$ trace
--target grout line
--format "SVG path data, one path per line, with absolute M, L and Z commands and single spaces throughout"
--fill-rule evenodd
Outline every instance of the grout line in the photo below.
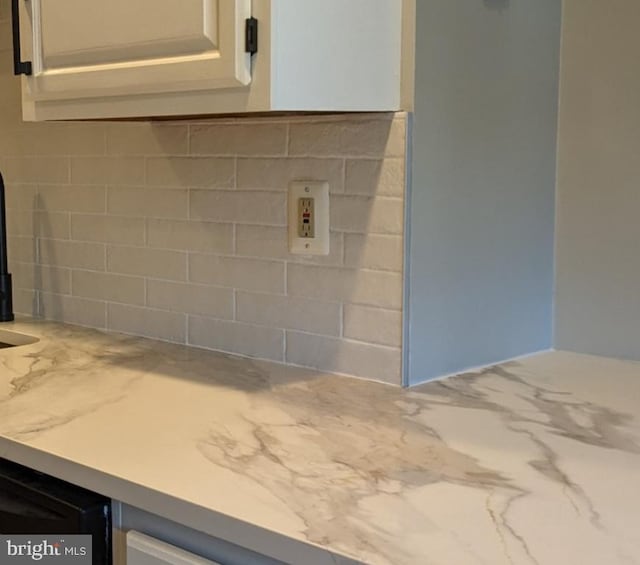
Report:
M 283 289 L 284 296 L 289 296 L 289 290 L 288 286 L 289 286 L 288 280 L 289 278 L 288 273 L 288 269 L 289 261 L 285 261 L 284 264 L 284 291 Z
M 290 157 L 291 132 L 291 122 L 287 120 L 286 124 L 285 133 L 285 146 L 284 157 L 286 158 Z
M 282 330 L 283 334 L 283 339 L 282 346 L 283 344 L 282 359 L 283 363 L 287 364 L 287 352 L 288 336 L 288 332 L 287 330 L 283 328 Z
M 242 161 L 261 160 L 265 159 L 281 161 L 304 161 L 308 160 L 321 161 L 340 161 L 344 159 L 350 160 L 372 162 L 379 162 L 387 160 L 394 160 L 403 161 L 404 157 L 401 155 L 394 156 L 376 155 L 346 155 L 342 153 L 330 154 L 296 154 L 290 155 L 286 152 L 282 153 L 262 153 L 242 154 L 220 153 L 196 154 L 187 156 L 170 154 L 158 155 L 146 155 L 146 157 L 164 158 L 186 158 L 199 160 L 214 159 L 224 159 L 229 160 L 236 158 Z M 11 156 L 6 158 L 16 158 L 29 157 L 25 155 Z M 137 155 L 137 157 L 145 158 L 145 155 Z M 39 157 L 42 155 L 33 155 L 30 157 Z
M 236 192 L 238 189 L 238 157 L 237 154 L 234 158 L 234 177 L 233 188 Z
M 297 329 L 289 329 L 287 331 L 305 335 L 306 336 L 337 341 L 343 344 L 350 344 L 367 346 L 384 349 L 390 351 L 400 351 L 402 346 L 395 346 L 360 340 L 353 338 L 348 338 L 332 335 L 320 334 L 308 331 Z
M 146 156 L 142 156 L 143 168 L 142 182 L 144 187 L 148 187 L 148 166 L 149 156 L 145 155 Z
M 237 318 L 237 297 L 238 289 L 234 287 L 232 291 L 232 320 L 234 321 L 238 321 Z

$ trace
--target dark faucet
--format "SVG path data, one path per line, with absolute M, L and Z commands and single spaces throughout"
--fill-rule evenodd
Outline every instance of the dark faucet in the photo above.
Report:
M 5 188 L 2 175 L 0 172 L 0 322 L 8 322 L 14 320 L 12 300 L 12 282 L 11 275 L 8 271 L 7 246 L 6 223 L 5 196 Z

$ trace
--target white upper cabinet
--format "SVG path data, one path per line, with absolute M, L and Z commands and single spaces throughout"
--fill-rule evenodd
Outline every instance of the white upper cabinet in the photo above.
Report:
M 14 0 L 14 18 L 20 18 L 21 60 L 31 62 L 30 74 L 23 74 L 23 111 L 26 120 L 86 119 L 169 116 L 278 111 L 386 111 L 410 109 L 403 94 L 403 58 L 411 57 L 413 41 L 411 6 L 413 0 L 221 0 Z

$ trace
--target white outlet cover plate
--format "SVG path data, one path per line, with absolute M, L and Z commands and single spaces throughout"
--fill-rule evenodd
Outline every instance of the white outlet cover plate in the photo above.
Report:
M 325 181 L 292 181 L 289 186 L 288 207 L 289 250 L 292 254 L 311 255 L 328 255 L 330 251 L 329 183 Z M 300 198 L 314 198 L 315 226 L 315 238 L 304 238 L 298 237 L 298 202 Z

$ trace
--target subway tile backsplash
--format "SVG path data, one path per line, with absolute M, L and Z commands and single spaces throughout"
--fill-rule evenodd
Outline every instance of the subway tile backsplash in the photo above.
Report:
M 2 37 L 0 88 L 4 104 L 0 111 L 0 167 L 7 183 L 10 266 L 14 276 L 16 311 L 37 316 L 394 383 L 401 383 L 401 327 L 406 126 L 405 114 L 278 117 L 139 123 L 84 123 L 20 124 L 19 81 L 12 76 L 8 38 Z M 328 257 L 307 258 L 288 254 L 286 220 L 287 185 L 292 179 L 329 180 L 331 193 L 331 251 Z

